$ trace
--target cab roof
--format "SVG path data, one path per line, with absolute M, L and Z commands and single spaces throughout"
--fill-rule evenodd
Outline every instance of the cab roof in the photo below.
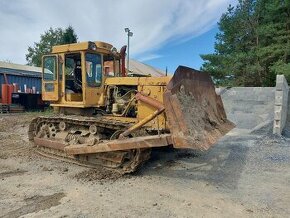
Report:
M 101 53 L 108 54 L 112 54 L 114 49 L 116 52 L 116 50 L 111 44 L 99 41 L 91 42 L 93 41 L 88 41 L 86 42 L 82 42 L 69 44 L 53 46 L 52 49 L 52 54 L 63 53 L 89 50 L 95 51 Z M 118 54 L 117 52 L 114 53 Z

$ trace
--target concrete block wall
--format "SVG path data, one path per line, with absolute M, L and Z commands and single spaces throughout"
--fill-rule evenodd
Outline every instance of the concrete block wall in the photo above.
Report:
M 273 123 L 274 115 L 273 111 L 274 107 L 275 91 L 275 87 L 239 87 L 225 88 L 221 87 L 216 89 L 216 92 L 221 95 L 226 113 L 229 120 L 230 120 L 236 124 L 236 128 L 242 129 L 249 130 L 255 129 L 259 125 L 268 123 L 270 125 Z
M 286 122 L 283 132 L 283 136 L 290 138 L 290 95 L 288 92 L 288 109 Z
M 289 89 L 287 81 L 284 75 L 277 75 L 276 80 L 275 100 L 274 113 L 274 118 L 273 133 L 276 134 L 281 135 L 286 123 L 288 110 L 288 97 Z

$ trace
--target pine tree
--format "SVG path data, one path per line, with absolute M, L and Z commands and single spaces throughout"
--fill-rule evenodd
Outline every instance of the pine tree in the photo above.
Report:
M 63 33 L 62 39 L 62 43 L 60 44 L 68 44 L 77 42 L 77 36 L 72 26 L 67 26 L 69 27 L 65 29 Z
M 227 12 L 223 14 L 218 24 L 220 32 L 216 35 L 215 50 L 214 54 L 200 55 L 205 61 L 201 69 L 211 73 L 216 83 L 220 85 L 243 86 L 273 86 L 275 83 L 275 75 L 283 73 L 290 76 L 289 65 L 289 41 L 290 37 L 289 28 L 289 0 L 285 1 L 275 0 L 240 0 L 236 7 L 229 6 Z
M 260 47 L 258 51 L 258 55 L 267 73 L 264 83 L 268 85 L 274 85 L 273 82 L 275 79 L 276 74 L 284 74 L 290 82 L 290 1 L 281 1 L 277 0 L 275 1 L 265 1 L 264 6 L 264 15 L 259 28 L 259 32 L 263 37 L 261 42 L 263 46 Z

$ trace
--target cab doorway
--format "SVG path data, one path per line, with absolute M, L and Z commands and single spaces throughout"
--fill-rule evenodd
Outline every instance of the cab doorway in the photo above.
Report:
M 66 54 L 65 57 L 65 66 L 64 70 L 65 74 L 65 97 L 66 101 L 70 101 L 70 102 L 74 101 L 81 102 L 83 101 L 83 87 L 82 76 L 81 57 L 81 53 L 72 53 L 70 54 Z

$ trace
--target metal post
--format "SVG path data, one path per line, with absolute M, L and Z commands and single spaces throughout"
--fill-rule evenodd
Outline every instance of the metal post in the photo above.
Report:
M 133 32 L 131 32 L 129 28 L 125 28 L 125 32 L 127 33 L 128 39 L 128 43 L 126 44 L 128 44 L 127 48 L 128 46 L 128 50 L 127 54 L 128 52 L 127 59 L 127 72 L 128 70 L 127 74 L 129 71 L 129 48 L 130 50 L 129 45 L 129 38 L 133 36 Z
M 129 38 L 130 38 L 129 34 L 130 30 L 128 32 L 128 41 L 127 46 L 128 44 L 128 50 L 127 63 L 127 76 L 129 72 Z

